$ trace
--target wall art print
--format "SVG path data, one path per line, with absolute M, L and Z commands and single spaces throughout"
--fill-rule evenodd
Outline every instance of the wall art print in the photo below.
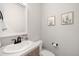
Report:
M 61 15 L 61 23 L 62 25 L 66 25 L 73 24 L 73 20 L 74 16 L 73 15 L 73 11 L 69 12 L 68 12 Z
M 54 22 L 56 22 L 55 17 L 56 16 L 50 16 L 48 19 L 48 26 L 55 26 L 56 23 Z

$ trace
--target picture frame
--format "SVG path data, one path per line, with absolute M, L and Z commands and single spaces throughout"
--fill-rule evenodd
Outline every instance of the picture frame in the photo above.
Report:
M 74 12 L 72 11 L 64 13 L 61 15 L 61 24 L 64 25 L 69 25 L 74 23 Z
M 52 16 L 48 17 L 48 26 L 55 26 L 56 24 L 55 16 Z

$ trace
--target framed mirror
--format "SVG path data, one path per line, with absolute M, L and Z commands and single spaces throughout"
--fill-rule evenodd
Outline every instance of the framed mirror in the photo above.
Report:
M 25 5 L 18 3 L 0 3 L 1 8 L 0 9 L 0 37 L 5 37 L 18 35 L 27 34 L 27 16 L 26 18 L 27 14 L 27 7 Z

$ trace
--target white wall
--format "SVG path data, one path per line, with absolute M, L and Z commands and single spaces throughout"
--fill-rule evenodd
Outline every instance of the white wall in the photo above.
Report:
M 19 33 L 27 31 L 26 30 L 25 28 L 26 28 L 25 24 L 26 26 L 25 22 L 26 23 L 25 19 L 26 21 L 25 16 L 25 7 L 19 4 L 13 3 L 15 4 L 9 3 L 0 3 L 0 10 L 2 11 L 4 19 L 4 21 L 6 25 L 8 30 L 2 33 L 1 34 L 1 35 L 5 35 L 9 33 L 9 34 L 12 33 Z
M 28 3 L 28 31 L 29 39 L 33 40 L 37 40 L 40 39 L 40 20 L 41 22 L 40 17 L 40 4 L 36 3 Z
M 50 4 L 42 4 L 41 6 L 42 10 L 41 14 L 42 12 L 41 16 L 42 14 L 42 22 L 41 29 L 42 27 L 41 32 L 41 39 L 42 39 L 44 44 L 44 48 L 45 48 L 53 52 L 57 55 L 67 55 L 65 56 L 69 55 L 67 56 L 72 55 L 78 55 L 79 57 L 79 4 L 75 3 L 77 4 L 71 4 L 73 3 L 69 4 L 59 4 L 53 3 L 55 4 L 48 3 Z M 66 12 L 70 12 L 68 11 L 74 11 L 74 24 L 70 25 L 61 25 L 61 14 Z M 51 27 L 47 25 L 47 18 L 50 16 L 56 16 L 56 26 L 51 26 Z M 52 42 L 57 42 L 59 44 L 59 48 L 55 48 L 52 46 Z

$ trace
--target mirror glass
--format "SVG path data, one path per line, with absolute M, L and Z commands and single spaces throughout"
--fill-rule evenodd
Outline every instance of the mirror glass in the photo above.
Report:
M 22 33 L 27 33 L 26 29 L 27 30 L 26 26 L 27 28 L 27 22 L 26 13 L 27 11 L 26 10 L 27 8 L 21 4 L 19 3 L 0 3 L 0 38 L 1 36 L 14 35 Z

